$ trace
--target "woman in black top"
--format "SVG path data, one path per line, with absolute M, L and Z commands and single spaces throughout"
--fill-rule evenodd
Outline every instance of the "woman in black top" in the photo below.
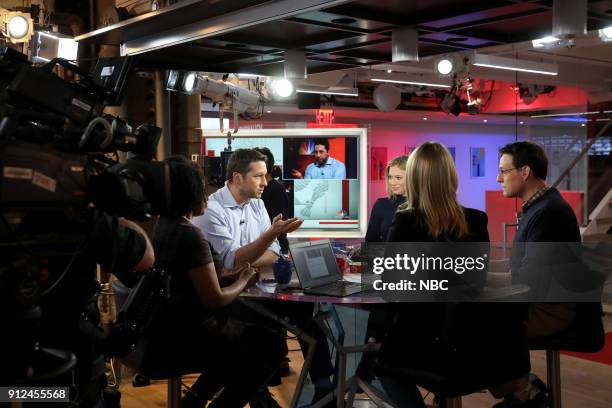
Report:
M 386 189 L 388 197 L 379 198 L 375 203 L 372 209 L 365 239 L 366 242 L 385 242 L 387 237 L 388 231 L 398 206 L 405 202 L 405 177 L 406 163 L 408 156 L 404 155 L 395 158 L 388 163 L 386 169 L 387 182 Z
M 419 376 L 419 385 L 435 389 L 437 378 L 444 382 L 449 394 L 466 394 L 506 381 L 529 371 L 529 356 L 520 345 L 524 323 L 521 317 L 499 304 L 430 302 L 396 304 L 393 323 L 384 337 L 378 358 L 380 363 L 394 371 L 429 373 Z M 452 157 L 444 146 L 435 142 L 428 142 L 421 145 L 411 154 L 406 167 L 406 203 L 398 209 L 388 235 L 388 242 L 474 242 L 461 248 L 461 256 L 471 256 L 488 252 L 487 215 L 478 210 L 461 207 L 457 200 L 458 178 Z M 388 375 L 381 378 L 385 390 L 402 407 L 426 407 L 418 389 L 402 376 Z M 479 272 L 473 271 L 460 276 L 468 282 L 473 295 L 485 285 L 487 268 Z M 450 271 L 450 278 L 458 278 L 454 272 Z
M 365 239 L 366 243 L 375 243 L 386 242 L 389 229 L 398 206 L 404 203 L 406 198 L 405 179 L 407 155 L 403 155 L 394 158 L 388 163 L 385 171 L 387 179 L 386 184 L 387 197 L 378 198 L 372 209 Z M 384 333 L 389 323 L 389 317 L 388 308 L 384 306 L 370 306 L 365 338 L 366 342 L 375 342 Z M 373 354 L 363 353 L 356 372 L 362 379 L 372 380 L 374 376 L 372 370 L 375 360 Z M 372 251 L 372 247 L 366 247 L 366 251 Z
M 277 368 L 282 358 L 283 339 L 269 330 L 229 318 L 223 313 L 223 308 L 233 302 L 245 288 L 255 283 L 257 279 L 257 273 L 248 265 L 229 275 L 218 275 L 211 244 L 206 241 L 198 227 L 190 223 L 191 216 L 203 213 L 205 205 L 204 183 L 201 170 L 184 158 L 171 158 L 167 160 L 170 169 L 172 201 L 169 214 L 161 216 L 157 225 L 153 242 L 157 265 L 164 268 L 171 276 L 171 298 L 156 315 L 147 336 L 148 343 L 145 355 L 146 366 L 144 370 L 153 377 L 170 373 L 175 376 L 185 372 L 206 372 L 206 380 L 201 375 L 192 388 L 192 392 L 183 400 L 182 407 L 204 406 L 212 388 L 219 389 L 224 386 L 223 391 L 208 407 L 243 407 L 249 399 L 266 381 Z

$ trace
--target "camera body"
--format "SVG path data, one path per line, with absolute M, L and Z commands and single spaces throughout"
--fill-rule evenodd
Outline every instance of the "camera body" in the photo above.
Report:
M 162 130 L 147 124 L 134 129 L 120 118 L 101 114 L 103 107 L 119 103 L 132 62 L 127 58 L 100 59 L 90 74 L 64 60 L 57 59 L 38 67 L 32 66 L 22 54 L 7 47 L 0 50 L 0 306 L 0 319 L 5 327 L 14 327 L 16 335 L 2 340 L 20 351 L 7 356 L 8 366 L 0 376 L 3 384 L 36 384 L 42 372 L 48 384 L 56 377 L 72 378 L 69 374 L 60 372 L 48 364 L 69 368 L 65 361 L 57 362 L 54 352 L 47 351 L 47 338 L 61 339 L 50 347 L 67 350 L 77 355 L 77 397 L 82 398 L 101 383 L 92 379 L 103 356 L 95 304 L 98 287 L 95 280 L 95 254 L 113 258 L 112 250 L 101 255 L 91 244 L 94 226 L 101 213 L 106 221 L 119 217 L 141 220 L 166 212 L 170 203 L 169 169 L 164 163 L 152 161 Z M 74 73 L 79 81 L 67 81 L 53 73 L 56 65 Z M 117 151 L 126 151 L 135 157 L 119 164 Z M 70 333 L 64 340 L 55 332 L 65 329 Z M 46 324 L 53 320 L 60 322 L 60 328 Z M 57 310 L 72 311 L 66 317 Z M 108 236 L 102 238 L 112 241 L 112 227 Z M 91 354 L 91 350 L 101 351 L 98 355 Z M 101 395 L 95 389 L 91 395 Z M 81 340 L 75 341 L 75 332 Z

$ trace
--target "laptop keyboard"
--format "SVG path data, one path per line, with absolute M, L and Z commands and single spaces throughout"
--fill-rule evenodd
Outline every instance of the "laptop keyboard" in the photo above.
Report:
M 357 283 L 344 281 L 338 281 L 330 284 L 317 287 L 316 290 L 318 292 L 322 292 L 330 294 L 342 295 L 346 295 L 360 292 L 364 289 L 361 283 Z

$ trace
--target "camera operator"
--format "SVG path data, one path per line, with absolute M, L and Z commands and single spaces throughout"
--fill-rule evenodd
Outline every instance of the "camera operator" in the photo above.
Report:
M 99 312 L 97 308 L 96 296 L 100 287 L 96 279 L 96 264 L 100 264 L 106 270 L 120 275 L 132 270 L 141 271 L 150 268 L 154 262 L 154 255 L 151 243 L 140 226 L 129 220 L 110 216 L 90 207 L 82 217 L 68 215 L 61 217 L 50 214 L 38 213 L 21 223 L 19 233 L 33 225 L 39 230 L 53 231 L 60 237 L 80 233 L 84 235 L 85 243 L 79 253 L 70 253 L 68 247 L 74 248 L 74 242 L 62 249 L 60 243 L 53 248 L 58 254 L 45 261 L 48 279 L 42 286 L 42 294 L 39 303 L 41 313 L 34 339 L 43 347 L 65 350 L 74 353 L 77 359 L 73 380 L 69 374 L 48 380 L 54 385 L 65 386 L 75 382 L 77 392 L 72 398 L 77 406 L 90 407 L 102 406 L 102 391 L 106 383 L 104 359 L 102 345 L 104 335 L 99 325 Z M 29 349 L 32 343 L 27 338 L 22 340 L 19 334 L 13 338 L 12 347 L 3 349 L 3 361 L 8 361 L 8 370 L 2 369 L 2 384 L 24 383 L 30 375 L 31 367 L 37 367 L 39 363 L 30 357 L 34 351 Z M 20 320 L 20 315 L 7 316 L 9 320 Z M 34 376 L 41 373 L 34 371 Z
M 96 116 L 108 102 L 119 101 L 121 84 L 129 71 L 128 60 L 100 60 L 96 67 L 101 72 L 119 72 L 105 87 L 94 84 L 86 72 L 65 60 L 55 59 L 40 67 L 33 67 L 24 55 L 7 47 L 0 49 L 0 322 L 11 334 L 0 336 L 0 386 L 72 386 L 69 406 L 103 407 L 103 391 L 105 384 L 104 335 L 100 327 L 96 298 L 100 288 L 96 278 L 97 264 L 116 275 L 128 278 L 132 271 L 144 271 L 154 265 L 153 248 L 143 229 L 133 222 L 109 214 L 127 215 L 140 219 L 150 214 L 159 214 L 161 206 L 154 201 L 163 189 L 163 166 L 128 164 L 111 172 L 109 167 L 117 162 L 106 155 L 118 150 L 146 152 L 155 148 L 161 130 L 149 125 L 134 130 L 118 118 Z M 53 69 L 58 64 L 80 76 L 80 82 L 69 82 L 54 74 Z

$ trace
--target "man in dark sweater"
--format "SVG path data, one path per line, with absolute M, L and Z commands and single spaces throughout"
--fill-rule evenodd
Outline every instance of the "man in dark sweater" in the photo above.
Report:
M 504 196 L 511 198 L 522 198 L 521 212 L 517 214 L 518 224 L 509 265 L 510 275 L 506 277 L 514 283 L 524 283 L 532 289 L 532 298 L 541 298 L 546 292 L 552 280 L 556 265 L 565 262 L 561 245 L 547 245 L 543 251 L 544 246 L 530 243 L 561 242 L 581 242 L 577 219 L 571 207 L 562 197 L 557 189 L 546 184 L 548 161 L 544 151 L 540 146 L 530 142 L 515 142 L 500 149 L 501 155 L 497 180 L 502 186 Z M 547 336 L 557 333 L 569 327 L 576 317 L 576 305 L 571 303 L 529 303 L 526 333 L 527 337 Z M 547 406 L 547 399 L 544 390 L 544 385 L 537 377 L 529 382 L 527 378 L 518 379 L 510 383 L 499 386 L 497 390 L 491 390 L 495 396 L 504 396 L 504 401 L 494 407 L 507 408 L 538 408 Z
M 266 165 L 268 172 L 266 175 L 267 186 L 265 187 L 261 197 L 264 203 L 267 212 L 271 221 L 279 214 L 283 214 L 283 219 L 289 219 L 289 199 L 283 184 L 277 180 L 273 178 L 274 161 L 274 157 L 269 148 L 264 147 L 255 149 L 266 156 Z M 288 254 L 289 250 L 289 243 L 286 234 L 282 234 L 277 237 L 281 248 L 281 253 Z

